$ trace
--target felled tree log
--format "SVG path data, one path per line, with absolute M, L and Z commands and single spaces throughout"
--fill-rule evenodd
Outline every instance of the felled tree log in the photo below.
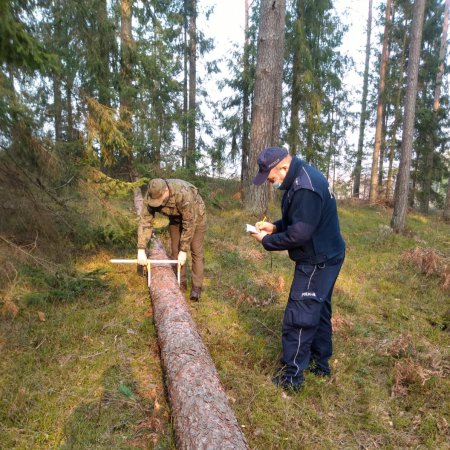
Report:
M 249 448 L 234 414 L 229 405 L 214 364 L 199 334 L 189 311 L 186 301 L 180 291 L 171 266 L 154 263 L 151 267 L 151 282 L 150 289 L 162 360 L 174 423 L 176 441 L 178 449 L 232 449 L 236 450 Z M 159 242 L 154 239 L 150 259 L 167 259 L 167 255 Z

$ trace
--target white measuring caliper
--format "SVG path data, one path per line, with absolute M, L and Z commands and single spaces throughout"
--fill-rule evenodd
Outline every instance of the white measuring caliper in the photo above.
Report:
M 177 281 L 180 286 L 181 280 L 180 276 L 181 272 L 181 266 L 177 260 L 161 259 L 147 259 L 145 267 L 147 268 L 147 273 L 148 287 L 150 287 L 151 279 L 151 264 L 177 264 Z M 111 259 L 110 262 L 120 264 L 137 264 L 139 260 L 135 259 Z

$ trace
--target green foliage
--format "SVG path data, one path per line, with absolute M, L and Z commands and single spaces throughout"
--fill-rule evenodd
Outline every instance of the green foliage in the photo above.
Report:
M 99 155 L 100 162 L 108 166 L 118 162 L 121 158 L 130 156 L 130 147 L 123 131 L 125 125 L 122 120 L 118 118 L 118 112 L 114 109 L 101 104 L 93 98 L 89 97 L 86 100 L 89 111 L 89 115 L 87 119 L 87 150 L 90 155 L 96 159 Z M 95 148 L 96 141 L 100 146 Z M 100 147 L 103 151 L 99 152 Z
M 98 269 L 93 271 L 81 273 L 59 272 L 54 273 L 46 271 L 41 268 L 37 268 L 32 266 L 24 266 L 18 270 L 27 283 L 32 287 L 33 291 L 25 294 L 24 299 L 28 305 L 36 305 L 48 302 L 71 302 L 83 295 L 89 298 L 94 298 L 96 293 L 105 288 L 107 284 L 105 277 L 106 271 Z
M 37 70 L 46 71 L 55 66 L 55 61 L 54 56 L 46 52 L 41 44 L 30 34 L 25 25 L 19 18 L 22 12 L 27 9 L 27 1 L 16 2 L 12 2 L 8 0 L 0 0 L 0 35 L 1 39 L 0 52 L 0 65 L 6 64 L 13 67 L 22 68 L 31 71 Z

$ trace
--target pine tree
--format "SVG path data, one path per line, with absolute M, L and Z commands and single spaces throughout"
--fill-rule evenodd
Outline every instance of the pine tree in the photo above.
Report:
M 272 145 L 279 145 L 279 124 L 281 112 L 279 106 L 282 100 L 278 98 L 281 94 L 282 72 L 279 68 L 282 64 L 284 52 L 279 50 L 284 49 L 285 4 L 284 0 L 261 0 L 260 9 L 260 22 L 258 40 L 258 49 L 256 66 L 254 99 L 252 107 L 252 116 L 250 153 L 248 169 L 249 173 L 244 176 L 244 180 L 248 180 L 244 188 L 244 207 L 249 211 L 260 214 L 266 211 L 268 202 L 267 188 L 254 186 L 250 181 L 251 177 L 258 172 L 257 155 L 265 148 Z
M 422 36 L 425 5 L 426 0 L 415 0 L 413 20 L 411 26 L 411 40 L 408 65 L 408 81 L 405 99 L 405 118 L 403 127 L 401 157 L 400 162 L 399 173 L 396 184 L 394 199 L 394 209 L 391 221 L 391 225 L 394 230 L 398 232 L 402 231 L 405 225 L 409 184 L 414 121 L 417 90 L 417 84 Z

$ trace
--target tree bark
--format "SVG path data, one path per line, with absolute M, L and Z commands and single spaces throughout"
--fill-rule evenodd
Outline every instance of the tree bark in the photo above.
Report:
M 415 0 L 414 6 L 413 19 L 411 27 L 411 37 L 407 75 L 407 87 L 405 97 L 404 119 L 402 137 L 401 155 L 399 168 L 394 197 L 394 209 L 391 221 L 391 227 L 397 232 L 401 232 L 405 227 L 407 208 L 413 138 L 413 134 L 417 88 L 418 73 L 421 47 L 425 5 L 426 0 Z
M 383 118 L 382 133 L 380 149 L 379 167 L 378 174 L 378 179 L 377 183 L 378 187 L 378 196 L 382 194 L 383 190 L 384 166 L 384 162 L 386 151 L 386 134 L 388 118 L 389 114 L 388 113 L 389 109 L 387 104 L 384 104 L 383 113 Z
M 367 119 L 367 106 L 368 84 L 371 38 L 372 16 L 372 0 L 369 0 L 369 9 L 367 23 L 367 37 L 366 46 L 365 65 L 363 81 L 363 86 L 360 122 L 358 146 L 355 166 L 353 174 L 353 197 L 359 198 L 360 188 L 360 183 L 362 164 L 365 127 L 365 123 Z
M 443 217 L 445 221 L 450 221 L 450 179 L 449 177 L 448 184 L 446 198 L 445 204 L 444 206 Z
M 292 156 L 296 155 L 298 151 L 299 137 L 299 116 L 301 97 L 301 56 L 300 33 L 303 28 L 303 23 L 301 15 L 300 2 L 302 0 L 297 0 L 296 5 L 296 22 L 294 28 L 295 35 L 294 40 L 293 62 L 291 94 L 291 103 L 290 126 L 288 132 L 288 137 L 289 151 Z
M 53 75 L 53 92 L 54 102 L 53 106 L 54 118 L 55 142 L 60 142 L 62 139 L 62 105 L 61 82 L 61 78 L 59 73 L 55 72 Z
M 371 185 L 369 195 L 369 202 L 373 203 L 377 201 L 378 193 L 378 169 L 382 136 L 383 118 L 384 98 L 384 94 L 386 79 L 386 73 L 388 61 L 388 46 L 391 16 L 391 0 L 387 0 L 386 6 L 385 23 L 382 51 L 380 65 L 380 76 L 378 97 L 377 116 L 376 122 L 375 141 L 372 164 L 371 177 Z
M 250 181 L 258 171 L 257 156 L 266 147 L 279 144 L 279 126 L 277 135 L 276 116 L 278 114 L 280 101 L 277 97 L 281 94 L 280 59 L 282 65 L 284 51 L 280 51 L 284 46 L 285 0 L 262 0 L 260 6 L 260 24 L 259 28 L 254 100 L 252 110 L 252 121 L 250 153 L 248 171 L 247 182 L 244 188 L 244 206 L 246 210 L 255 214 L 262 214 L 267 210 L 268 200 L 268 191 L 263 187 L 254 186 Z
M 73 81 L 72 77 L 68 77 L 66 81 L 66 97 L 67 119 L 67 140 L 70 142 L 75 139 L 74 121 L 73 114 L 72 95 L 73 85 Z
M 233 412 L 229 406 L 225 392 L 220 382 L 217 371 L 207 349 L 203 343 L 192 318 L 185 300 L 179 289 L 172 269 L 168 266 L 154 264 L 151 270 L 151 278 L 150 291 L 161 354 L 174 424 L 175 435 L 178 449 L 248 449 L 247 443 Z M 151 259 L 167 259 L 167 255 L 159 242 L 153 240 Z
M 406 45 L 408 32 L 405 31 L 403 41 L 401 57 L 400 60 L 397 84 L 397 94 L 394 109 L 394 121 L 392 126 L 390 147 L 389 156 L 389 162 L 387 178 L 386 199 L 389 200 L 392 194 L 393 170 L 393 162 L 395 157 L 395 153 L 397 141 L 396 137 L 398 128 L 401 122 L 401 115 L 402 111 L 401 106 L 401 98 L 403 82 L 403 70 L 406 54 Z M 406 22 L 405 24 L 405 30 L 406 30 Z
M 133 173 L 132 162 L 132 114 L 131 110 L 132 106 L 132 63 L 134 47 L 134 43 L 132 35 L 132 0 L 121 0 L 120 4 L 121 8 L 121 69 L 120 76 L 121 80 L 120 87 L 120 115 L 122 130 L 127 140 L 127 147 L 123 149 L 125 160 L 125 168 L 129 174 L 130 181 L 134 181 L 135 177 Z
M 186 167 L 187 162 L 188 136 L 187 130 L 188 128 L 188 52 L 189 54 L 188 45 L 188 9 L 188 0 L 184 0 L 183 7 L 184 7 L 183 14 L 183 105 L 182 128 L 182 167 Z
M 245 35 L 243 61 L 243 106 L 242 129 L 242 150 L 241 173 L 241 192 L 243 197 L 244 191 L 244 186 L 249 180 L 244 178 L 248 175 L 248 164 L 250 148 L 250 142 L 249 138 L 250 124 L 249 116 L 250 104 L 250 56 L 249 27 L 249 0 L 245 0 L 245 22 L 244 29 Z

